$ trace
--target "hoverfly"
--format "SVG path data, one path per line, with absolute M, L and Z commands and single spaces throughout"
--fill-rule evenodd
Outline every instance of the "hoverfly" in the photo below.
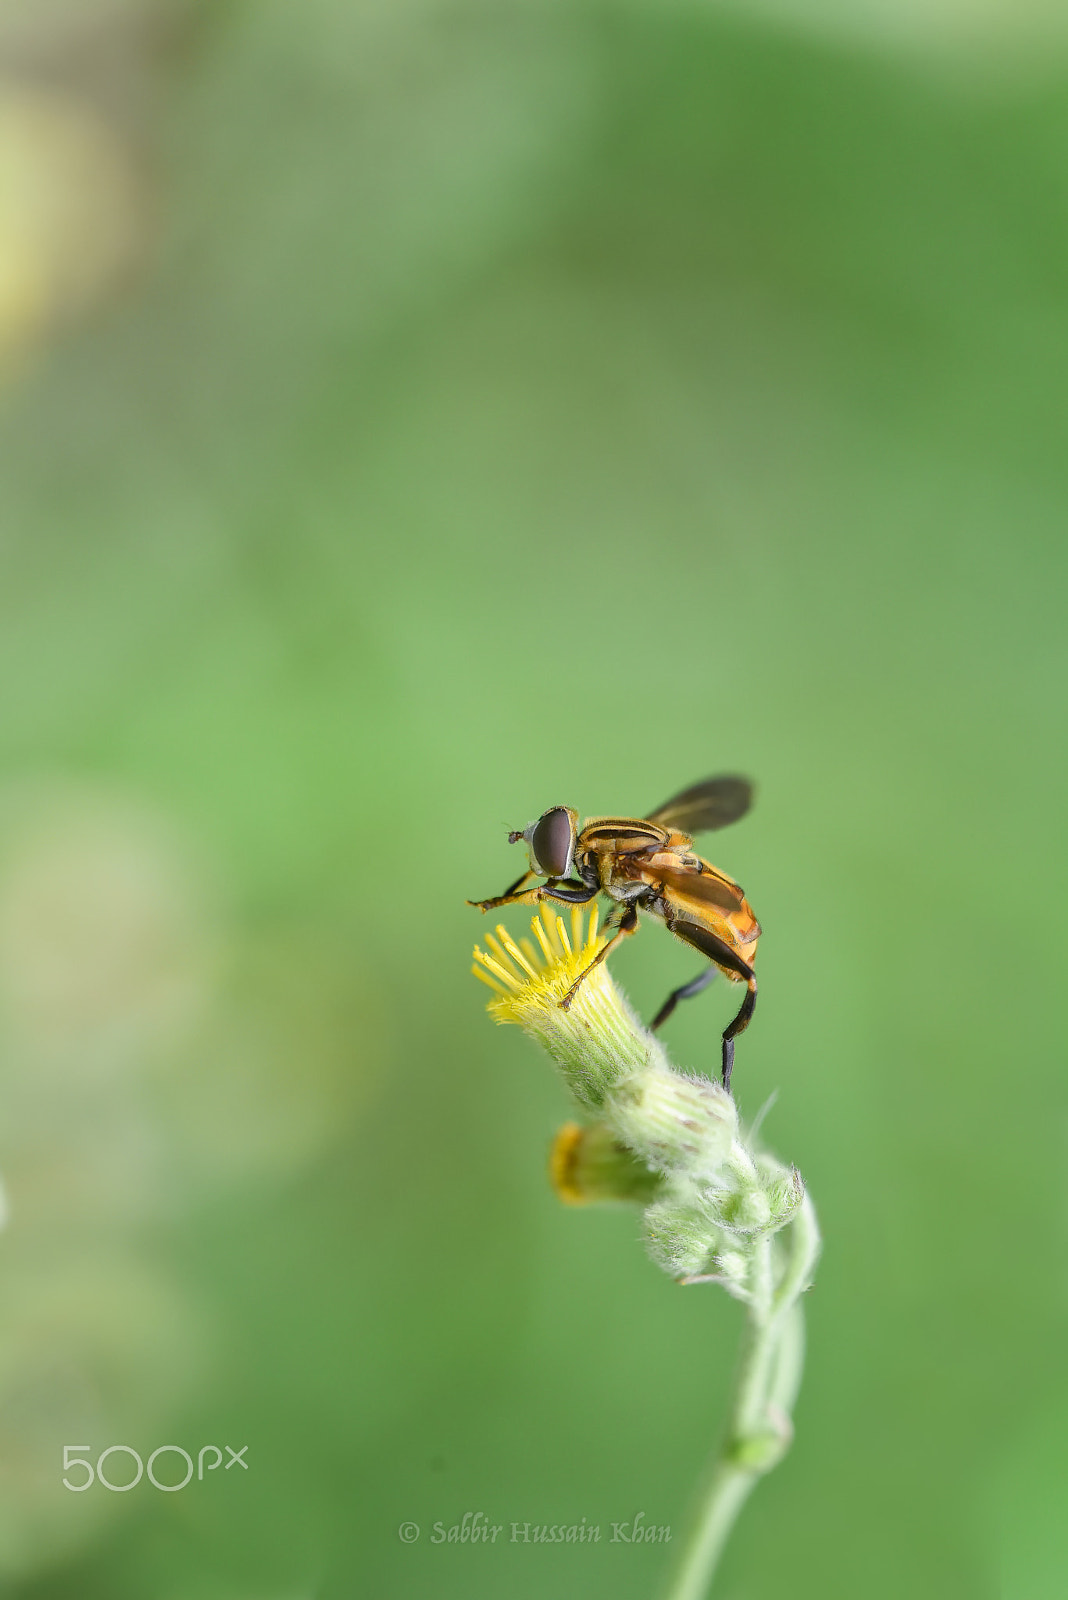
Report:
M 578 813 L 570 807 L 554 806 L 523 830 L 509 832 L 509 843 L 526 842 L 531 866 L 500 896 L 472 903 L 484 912 L 511 903 L 534 903 L 544 898 L 581 905 L 604 893 L 619 904 L 606 925 L 614 933 L 559 1004 L 567 1010 L 580 984 L 620 939 L 637 931 L 639 909 L 659 918 L 674 935 L 706 956 L 711 964 L 690 982 L 672 991 L 650 1025 L 654 1031 L 666 1021 L 680 1000 L 697 995 L 721 971 L 730 981 L 745 983 L 747 992 L 739 1011 L 722 1035 L 722 1082 L 729 1089 L 736 1037 L 750 1024 L 758 994 L 753 962 L 761 929 L 740 886 L 692 850 L 692 835 L 726 826 L 744 815 L 753 800 L 750 781 L 736 776 L 718 776 L 692 785 L 642 819 L 610 816 L 592 817 L 578 829 Z M 525 886 L 538 875 L 547 881 L 530 889 Z

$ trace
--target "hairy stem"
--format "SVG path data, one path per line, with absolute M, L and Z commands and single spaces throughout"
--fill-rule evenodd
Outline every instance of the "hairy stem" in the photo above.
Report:
M 664 1600 L 704 1600 L 737 1517 L 758 1479 L 773 1468 L 788 1448 L 792 1434 L 791 1414 L 800 1383 L 804 1350 L 804 1326 L 798 1297 L 809 1286 L 819 1249 L 819 1234 L 813 1209 L 807 1197 L 787 1231 L 790 1251 L 776 1274 L 770 1237 L 756 1247 L 745 1334 L 726 1430 L 703 1484 L 692 1525 L 664 1595 Z

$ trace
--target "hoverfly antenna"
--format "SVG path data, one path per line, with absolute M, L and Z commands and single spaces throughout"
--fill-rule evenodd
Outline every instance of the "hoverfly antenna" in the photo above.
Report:
M 508 835 L 508 843 L 513 844 L 519 842 L 525 838 L 524 830 L 511 830 Z

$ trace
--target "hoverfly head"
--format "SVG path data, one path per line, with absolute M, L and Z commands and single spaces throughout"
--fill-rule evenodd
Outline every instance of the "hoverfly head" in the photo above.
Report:
M 523 840 L 527 845 L 532 870 L 542 876 L 553 878 L 567 877 L 572 867 L 577 837 L 577 813 L 569 807 L 553 807 L 522 831 L 514 831 L 509 834 L 509 841 L 513 843 Z

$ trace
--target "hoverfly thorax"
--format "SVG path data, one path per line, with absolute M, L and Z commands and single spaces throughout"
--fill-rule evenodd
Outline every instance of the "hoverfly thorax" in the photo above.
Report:
M 578 813 L 569 807 L 553 807 L 524 830 L 510 833 L 509 840 L 514 843 L 523 840 L 527 845 L 532 871 L 547 878 L 565 878 L 570 873 L 574 858 L 577 836 Z

